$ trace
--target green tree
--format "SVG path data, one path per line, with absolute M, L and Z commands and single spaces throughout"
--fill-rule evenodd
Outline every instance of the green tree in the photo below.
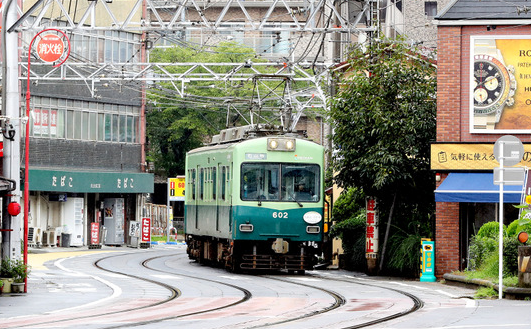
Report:
M 147 127 L 146 132 L 149 143 L 148 160 L 154 163 L 155 171 L 158 175 L 170 177 L 184 173 L 186 152 L 201 145 L 220 130 L 225 128 L 227 107 L 223 100 L 249 99 L 253 88 L 251 82 L 234 85 L 224 82 L 200 81 L 187 83 L 186 97 L 179 97 L 170 82 L 162 82 L 151 88 L 148 92 L 149 105 L 146 114 Z M 208 63 L 239 63 L 255 57 L 254 49 L 232 42 L 218 44 L 214 51 L 203 50 L 199 51 L 185 47 L 157 48 L 150 53 L 150 61 L 162 63 L 187 63 L 191 62 Z M 169 73 L 184 73 L 187 67 L 167 67 Z M 210 68 L 215 72 L 224 73 L 227 67 L 221 66 Z M 205 69 L 199 69 L 195 72 L 200 72 Z
M 394 224 L 391 236 L 399 230 L 402 234 L 410 230 L 408 223 L 412 220 L 424 219 L 429 220 L 434 204 L 433 200 L 434 180 L 429 168 L 430 142 L 435 140 L 436 126 L 436 68 L 430 60 L 399 41 L 373 42 L 366 47 L 356 46 L 351 50 L 348 70 L 339 77 L 341 86 L 337 94 L 330 102 L 331 114 L 331 122 L 334 128 L 333 141 L 336 148 L 333 165 L 336 173 L 336 182 L 344 188 L 359 187 L 368 195 L 377 197 L 379 201 L 380 221 L 380 233 L 382 234 L 383 223 Z

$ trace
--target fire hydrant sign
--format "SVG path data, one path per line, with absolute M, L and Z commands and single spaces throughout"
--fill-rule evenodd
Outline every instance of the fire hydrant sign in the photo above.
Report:
M 40 59 L 46 62 L 53 63 L 60 59 L 64 52 L 64 43 L 61 37 L 57 35 L 53 34 L 46 34 L 38 41 L 37 46 L 37 53 Z
M 142 218 L 141 229 L 141 242 L 149 242 L 151 241 L 150 230 L 150 218 Z

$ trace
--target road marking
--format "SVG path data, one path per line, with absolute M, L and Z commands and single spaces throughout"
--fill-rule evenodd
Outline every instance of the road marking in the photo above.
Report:
M 109 300 L 114 299 L 118 297 L 122 294 L 122 289 L 118 286 L 102 278 L 92 275 L 88 275 L 98 281 L 106 285 L 111 288 L 113 292 L 111 296 L 101 299 L 85 304 L 69 308 L 62 309 L 49 312 L 50 314 L 63 312 L 77 309 L 90 307 L 107 302 Z M 66 268 L 60 263 L 67 258 L 57 260 L 54 264 L 55 266 L 68 273 L 76 273 L 83 274 L 83 273 L 71 270 Z
M 458 296 L 452 294 L 444 291 L 442 290 L 434 290 L 439 293 L 447 296 L 453 298 L 458 298 Z

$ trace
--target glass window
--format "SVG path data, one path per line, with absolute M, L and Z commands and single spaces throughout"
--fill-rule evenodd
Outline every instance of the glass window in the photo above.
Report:
M 200 178 L 199 187 L 200 191 L 199 194 L 200 199 L 203 200 L 204 196 L 204 174 L 205 176 L 204 170 L 205 169 L 201 168 L 199 178 Z
M 280 168 L 278 164 L 250 163 L 246 163 L 242 165 L 242 174 L 241 197 L 242 200 L 258 200 L 262 201 L 267 200 L 279 201 L 279 181 L 280 177 L 279 172 Z
M 212 168 L 212 175 L 211 179 L 212 183 L 212 196 L 213 200 L 216 200 L 217 183 L 216 172 L 216 167 Z
M 104 121 L 105 115 L 102 113 L 98 113 L 97 117 L 98 125 L 97 129 L 98 135 L 97 137 L 98 141 L 104 141 L 105 139 L 105 119 Z
M 120 122 L 119 137 L 119 141 L 122 142 L 126 142 L 127 140 L 127 121 L 126 116 L 122 115 L 120 115 Z
M 74 137 L 74 111 L 70 110 L 67 111 L 67 115 L 66 128 L 67 134 L 66 138 L 69 139 L 73 139 Z
M 86 140 L 88 140 L 89 124 L 89 113 L 87 112 L 82 112 L 81 115 L 82 115 L 81 130 L 81 139 Z
M 91 140 L 96 140 L 97 138 L 97 122 L 96 124 L 97 113 L 95 112 L 90 112 L 89 115 L 89 134 L 88 139 Z
M 227 172 L 226 168 L 227 168 L 226 166 L 222 166 L 221 171 L 221 178 L 220 182 L 221 192 L 221 198 L 222 200 L 226 200 L 226 172 Z
M 195 200 L 196 198 L 196 170 L 194 169 L 191 170 L 191 174 L 192 192 L 192 200 Z
M 437 14 L 437 1 L 426 1 L 425 4 L 425 15 L 429 17 L 435 17 Z
M 132 143 L 134 142 L 134 138 L 133 134 L 134 130 L 134 120 L 132 116 L 128 116 L 127 119 L 127 142 Z
M 112 141 L 114 142 L 118 142 L 119 140 L 119 115 L 114 113 L 112 121 Z
M 104 131 L 105 129 L 105 141 L 112 141 L 112 115 L 110 114 L 105 114 Z
M 40 112 L 40 121 L 41 125 L 40 130 L 41 128 L 40 134 L 41 132 L 41 137 L 49 137 L 49 120 L 50 116 L 49 111 L 48 109 L 41 109 Z
M 58 138 L 65 138 L 65 112 L 67 112 L 63 109 L 59 109 L 57 110 L 57 114 L 56 121 L 57 119 L 56 136 Z
M 265 201 L 310 202 L 316 202 L 320 200 L 320 169 L 318 165 L 312 164 L 286 164 L 244 163 L 241 170 L 241 200 Z
M 82 112 L 76 111 L 74 111 L 74 139 L 81 139 L 82 123 Z
M 283 201 L 318 201 L 320 197 L 319 188 L 320 190 L 320 171 L 318 165 L 306 164 L 282 164 L 282 173 L 281 186 L 283 194 L 281 197 Z

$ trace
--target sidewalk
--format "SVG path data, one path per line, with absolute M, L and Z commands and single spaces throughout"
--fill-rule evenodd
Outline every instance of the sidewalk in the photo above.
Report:
M 109 288 L 91 276 L 62 270 L 58 265 L 57 261 L 61 259 L 76 256 L 124 251 L 129 249 L 125 247 L 109 247 L 103 246 L 102 249 L 88 249 L 88 247 L 77 247 L 63 248 L 59 247 L 41 248 L 30 248 L 28 255 L 28 264 L 30 268 L 28 279 L 27 293 L 0 293 L 0 324 L 2 318 L 22 317 L 32 314 L 40 314 L 57 312 L 66 308 L 78 307 L 100 299 L 112 293 Z

